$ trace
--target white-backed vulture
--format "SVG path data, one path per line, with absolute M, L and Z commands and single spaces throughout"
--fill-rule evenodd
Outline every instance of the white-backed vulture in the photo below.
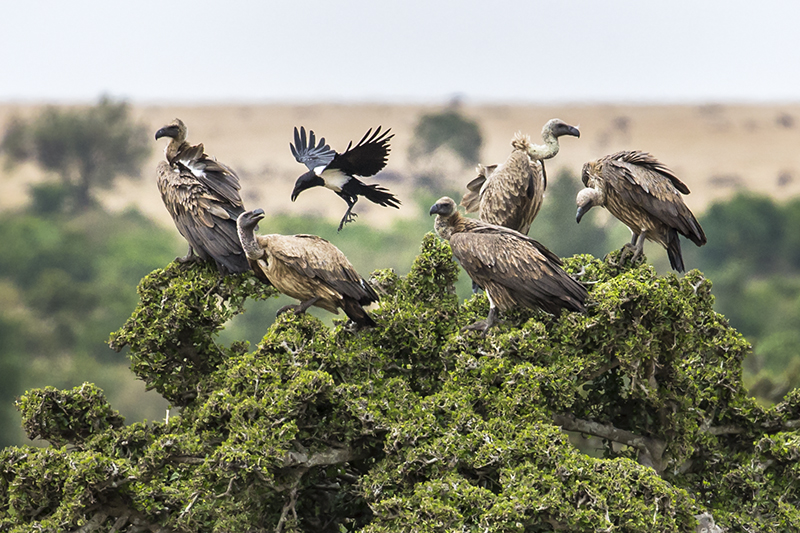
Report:
M 465 207 L 467 212 L 478 212 L 480 219 L 489 223 L 507 227 L 527 235 L 534 219 L 540 210 L 547 182 L 544 160 L 555 156 L 559 150 L 559 137 L 566 135 L 581 137 L 578 128 L 571 126 L 558 119 L 550 119 L 541 130 L 545 145 L 533 145 L 527 135 L 517 133 L 511 143 L 512 152 L 503 164 L 489 166 L 479 165 L 477 168 L 478 176 L 467 185 L 468 191 L 462 199 L 461 205 Z
M 157 183 L 164 203 L 181 235 L 188 241 L 190 247 L 186 257 L 178 258 L 178 262 L 213 259 L 222 274 L 247 272 L 249 266 L 237 235 L 236 220 L 239 214 L 244 211 L 239 191 L 239 179 L 232 169 L 205 154 L 203 144 L 193 146 L 186 142 L 187 128 L 180 119 L 175 119 L 172 123 L 159 129 L 154 138 L 170 137 L 170 141 L 165 150 L 166 160 L 159 163 L 157 169 Z
M 239 215 L 237 222 L 240 241 L 254 274 L 263 282 L 273 285 L 278 291 L 300 301 L 300 305 L 283 307 L 277 314 L 293 309 L 296 314 L 304 313 L 312 304 L 335 314 L 341 309 L 359 328 L 376 326 L 375 322 L 361 307 L 378 301 L 378 296 L 372 288 L 356 271 L 341 251 L 334 245 L 318 236 L 305 234 L 291 235 L 270 234 L 255 235 L 257 223 L 266 216 L 262 208 L 251 211 L 246 211 Z
M 672 171 L 648 153 L 639 151 L 622 151 L 584 164 L 582 172 L 582 180 L 586 188 L 578 192 L 576 200 L 577 208 L 576 219 L 579 223 L 585 213 L 594 206 L 606 207 L 611 214 L 628 226 L 632 234 L 632 241 L 623 247 L 620 263 L 633 248 L 633 261 L 641 255 L 645 239 L 661 244 L 667 251 L 671 267 L 680 272 L 685 271 L 678 234 L 683 235 L 700 247 L 707 242 L 705 234 L 694 216 L 685 204 L 681 194 L 689 194 L 689 189 Z
M 588 295 L 586 289 L 566 273 L 561 267 L 561 260 L 536 240 L 511 229 L 462 216 L 458 211 L 455 203 L 450 197 L 442 197 L 430 208 L 430 215 L 437 214 L 434 226 L 438 235 L 449 242 L 453 254 L 473 281 L 485 289 L 490 305 L 490 310 L 487 319 L 475 323 L 467 328 L 485 332 L 496 322 L 498 310 L 503 312 L 515 307 L 539 308 L 549 313 L 558 314 L 563 308 L 572 311 L 585 311 L 584 302 Z
M 317 186 L 322 186 L 332 190 L 347 202 L 348 208 L 338 227 L 339 232 L 345 224 L 354 220 L 357 215 L 351 212 L 360 195 L 379 205 L 399 208 L 401 202 L 386 189 L 376 184 L 366 185 L 355 176 L 368 177 L 374 175 L 385 167 L 390 149 L 389 142 L 393 135 L 389 135 L 390 129 L 381 134 L 380 125 L 373 134 L 371 128 L 353 148 L 351 141 L 343 153 L 336 152 L 328 147 L 323 137 L 316 146 L 314 132 L 310 131 L 308 141 L 303 126 L 299 133 L 296 127 L 294 131 L 295 144 L 289 144 L 296 161 L 304 164 L 310 170 L 297 179 L 291 196 L 293 202 L 303 190 Z

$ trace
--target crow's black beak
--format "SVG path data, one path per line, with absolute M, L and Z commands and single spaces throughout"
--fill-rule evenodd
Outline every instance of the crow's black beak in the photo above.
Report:
M 297 179 L 291 195 L 291 200 L 294 202 L 300 193 L 305 190 L 315 186 L 321 186 L 325 184 L 323 179 L 315 174 L 314 171 L 308 171 Z

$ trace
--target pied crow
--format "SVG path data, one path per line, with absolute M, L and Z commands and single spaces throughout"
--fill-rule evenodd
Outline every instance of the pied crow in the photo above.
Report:
M 339 232 L 346 223 L 353 221 L 357 215 L 351 212 L 360 195 L 379 205 L 399 208 L 401 202 L 386 189 L 376 184 L 365 184 L 355 176 L 368 177 L 379 172 L 385 167 L 389 151 L 389 142 L 393 135 L 389 135 L 390 129 L 381 134 L 381 125 L 373 133 L 371 128 L 354 147 L 351 140 L 343 154 L 336 152 L 327 145 L 323 137 L 316 145 L 314 131 L 310 131 L 307 139 L 304 127 L 294 129 L 294 144 L 290 143 L 292 153 L 297 161 L 306 165 L 309 171 L 297 178 L 291 197 L 293 202 L 303 190 L 317 186 L 323 186 L 332 190 L 347 202 L 348 208 L 338 227 Z

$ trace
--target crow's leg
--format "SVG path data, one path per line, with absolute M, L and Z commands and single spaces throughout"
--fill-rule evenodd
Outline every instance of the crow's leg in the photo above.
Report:
M 353 208 L 357 201 L 357 197 L 354 198 L 350 197 L 344 197 L 344 198 L 348 205 L 348 208 L 340 223 L 337 231 L 341 231 L 341 230 L 345 224 L 353 221 L 357 218 L 357 214 L 351 212 Z

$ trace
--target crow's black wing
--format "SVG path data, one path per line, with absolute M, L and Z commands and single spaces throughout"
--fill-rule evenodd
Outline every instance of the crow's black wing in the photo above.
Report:
M 337 154 L 330 146 L 325 143 L 324 137 L 319 140 L 319 143 L 315 143 L 315 135 L 313 131 L 309 129 L 309 135 L 307 139 L 305 129 L 301 125 L 300 132 L 295 126 L 294 131 L 294 144 L 290 143 L 290 148 L 294 156 L 297 161 L 306 165 L 310 171 L 320 166 L 325 166 L 329 164 Z
M 328 169 L 337 169 L 349 175 L 367 177 L 376 174 L 385 167 L 390 149 L 389 142 L 394 135 L 389 135 L 391 128 L 381 134 L 381 125 L 373 133 L 371 128 L 354 147 L 350 142 L 346 151 L 336 155 L 328 165 Z

